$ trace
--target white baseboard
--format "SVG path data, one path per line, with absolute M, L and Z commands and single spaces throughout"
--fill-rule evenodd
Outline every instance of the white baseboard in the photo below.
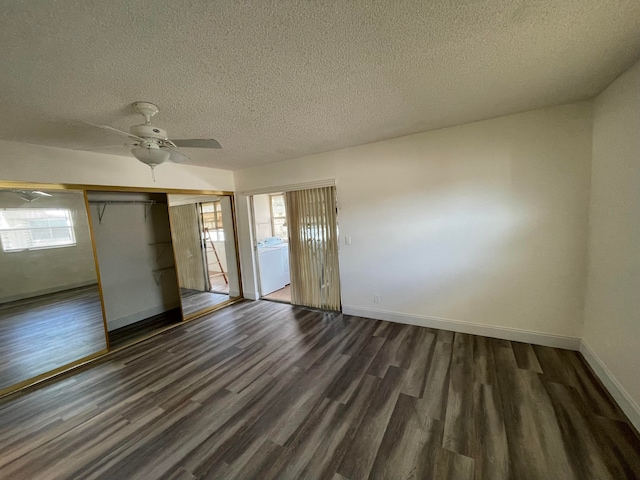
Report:
M 600 358 L 584 340 L 582 339 L 579 350 L 580 352 L 618 404 L 638 431 L 640 431 L 640 407 L 616 378 Z
M 343 314 L 358 316 L 380 320 L 445 330 L 527 343 L 571 350 L 580 350 L 580 338 L 557 335 L 513 328 L 496 326 L 442 318 L 400 313 L 347 305 L 342 305 Z

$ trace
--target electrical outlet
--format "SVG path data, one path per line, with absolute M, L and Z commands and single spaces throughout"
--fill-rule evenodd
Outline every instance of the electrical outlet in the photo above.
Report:
M 380 303 L 380 295 L 378 294 L 374 294 L 374 303 Z
M 351 236 L 346 236 L 345 239 L 345 245 L 351 245 L 352 241 L 351 240 Z

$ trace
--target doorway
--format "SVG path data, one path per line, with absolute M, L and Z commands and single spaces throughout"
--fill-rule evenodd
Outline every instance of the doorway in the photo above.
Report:
M 341 307 L 338 248 L 337 203 L 335 186 L 288 191 L 284 193 L 258 194 L 251 197 L 255 245 L 255 255 L 258 271 L 260 299 L 284 301 L 292 304 L 335 311 L 339 311 Z
M 289 242 L 284 193 L 272 193 L 274 194 L 254 195 L 253 200 L 254 226 L 256 242 L 256 254 L 258 266 L 258 276 L 261 299 L 285 303 L 291 303 L 290 269 L 289 264 Z

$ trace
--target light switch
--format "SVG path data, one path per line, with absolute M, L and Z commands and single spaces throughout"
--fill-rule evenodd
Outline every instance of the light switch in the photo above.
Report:
M 345 245 L 351 245 L 352 241 L 351 240 L 351 236 L 345 236 Z

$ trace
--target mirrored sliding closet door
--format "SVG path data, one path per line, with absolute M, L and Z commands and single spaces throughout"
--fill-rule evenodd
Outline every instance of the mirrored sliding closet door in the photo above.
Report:
M 91 234 L 87 214 L 84 193 L 80 191 L 53 189 L 49 190 L 12 188 L 0 190 L 0 394 L 35 380 L 39 377 L 83 361 L 106 351 L 107 344 Z
M 173 245 L 181 297 L 183 314 L 185 319 L 191 318 L 227 302 L 241 295 L 233 212 L 233 204 L 231 196 L 225 195 L 216 196 L 208 195 L 180 195 L 170 194 L 168 197 Z

